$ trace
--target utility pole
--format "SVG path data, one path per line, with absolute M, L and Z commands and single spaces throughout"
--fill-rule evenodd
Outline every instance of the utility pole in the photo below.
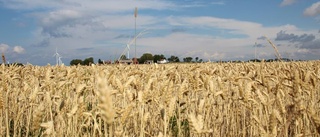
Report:
M 138 10 L 136 6 L 135 9 L 134 15 L 135 19 L 135 37 L 136 35 L 136 20 L 138 12 Z M 137 60 L 136 51 L 136 38 L 135 41 L 135 51 L 134 64 L 137 64 Z

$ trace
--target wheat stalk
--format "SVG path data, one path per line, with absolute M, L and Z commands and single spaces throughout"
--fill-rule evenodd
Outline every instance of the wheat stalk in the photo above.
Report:
M 158 64 L 157 66 L 143 65 L 128 66 L 124 65 L 64 66 L 26 66 L 22 67 L 12 66 L 0 66 L 0 72 L 0 101 L 2 109 L 0 115 L 0 136 L 296 136 L 319 136 L 319 115 L 320 111 L 319 102 L 319 84 L 320 76 L 319 61 L 300 62 L 225 63 L 187 64 Z
M 113 122 L 115 115 L 115 113 L 113 107 L 112 96 L 111 98 L 112 93 L 111 89 L 107 84 L 106 80 L 99 77 L 97 79 L 98 91 L 97 93 L 99 101 L 99 107 L 102 112 L 102 115 L 104 119 L 107 124 L 111 124 Z

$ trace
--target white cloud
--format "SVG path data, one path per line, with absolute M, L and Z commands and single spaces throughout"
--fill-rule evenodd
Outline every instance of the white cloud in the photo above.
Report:
M 170 17 L 167 19 L 169 23 L 169 24 L 177 26 L 188 26 L 195 27 L 203 29 L 212 29 L 212 28 L 221 30 L 222 33 L 225 33 L 239 35 L 243 35 L 254 39 L 262 35 L 268 35 L 268 36 L 276 34 L 280 30 L 288 30 L 293 31 L 298 30 L 296 26 L 288 24 L 280 26 L 274 27 L 265 27 L 261 24 L 254 22 L 244 21 L 232 19 L 221 18 L 205 16 L 201 16 L 203 17 Z
M 118 16 L 120 15 L 116 16 L 105 16 L 97 19 L 96 21 L 101 22 L 105 28 L 116 29 L 132 29 L 134 26 L 134 20 L 133 15 L 122 15 Z M 144 16 L 140 16 L 137 20 L 137 23 L 138 27 L 151 25 L 157 23 L 157 20 L 159 20 L 159 18 L 152 16 L 148 16 L 142 15 Z
M 48 13 L 48 15 L 45 15 L 41 21 L 43 25 L 49 26 L 53 24 L 51 23 L 55 23 L 59 22 L 58 23 L 67 21 L 71 19 L 81 18 L 79 17 L 81 17 L 81 13 L 78 12 L 73 10 L 56 10 L 58 11 L 53 11 Z
M 224 59 L 226 55 L 224 54 L 226 53 L 220 52 L 216 52 L 209 54 L 211 53 L 204 52 L 203 54 L 203 58 L 206 59 L 213 61 L 215 60 L 216 61 L 217 60 Z
M 292 4 L 296 2 L 296 0 L 283 0 L 281 4 L 279 5 L 283 6 L 287 6 Z
M 16 53 L 20 53 L 19 54 L 24 52 L 26 50 L 24 48 L 20 46 L 15 46 L 12 50 L 9 45 L 5 44 L 0 44 L 0 52 L 4 53 L 7 52 L 12 52 L 12 51 Z
M 7 44 L 0 44 L 0 52 L 2 52 L 3 53 L 8 51 L 9 47 Z
M 42 33 L 47 34 L 54 37 L 65 37 L 69 35 L 63 31 L 64 27 L 76 25 L 78 20 L 81 19 L 82 15 L 82 14 L 76 11 L 72 10 L 56 10 L 58 11 L 47 12 L 49 13 L 37 14 L 36 16 L 38 19 L 42 28 Z
M 163 54 L 167 56 L 174 55 L 179 56 L 181 60 L 185 57 L 189 56 L 193 57 L 197 56 L 205 60 L 209 59 L 216 60 L 249 59 L 254 56 L 254 49 L 247 47 L 258 41 L 265 45 L 269 44 L 264 40 L 257 40 L 258 37 L 265 35 L 272 39 L 276 38 L 276 34 L 282 30 L 292 33 L 301 35 L 308 32 L 300 30 L 296 26 L 288 24 L 280 26 L 266 27 L 259 23 L 247 21 L 206 16 L 198 17 L 163 17 L 140 15 L 137 21 L 138 32 L 145 28 L 149 28 L 148 33 L 137 40 L 137 52 L 138 57 L 146 52 L 150 52 L 154 54 Z M 57 34 L 67 34 L 72 37 L 60 37 L 50 38 L 49 46 L 47 50 L 53 51 L 57 45 L 60 54 L 67 58 L 84 58 L 78 56 L 95 56 L 99 54 L 114 56 L 118 56 L 125 47 L 128 38 L 122 38 L 114 39 L 120 35 L 125 34 L 130 36 L 134 34 L 134 19 L 132 14 L 109 15 L 87 18 L 82 14 L 80 19 L 72 23 L 72 25 L 67 24 L 59 26 L 53 31 Z M 263 52 L 272 53 L 270 56 L 260 55 L 264 58 L 274 58 L 274 52 L 271 46 L 262 47 Z M 218 32 L 217 34 L 199 33 L 193 33 L 187 30 L 191 28 L 200 31 L 209 31 L 213 30 Z M 186 31 L 178 33 L 171 33 L 172 26 L 187 28 Z M 78 48 L 90 48 L 91 50 L 87 52 L 79 54 Z M 241 35 L 241 37 L 230 37 L 229 34 L 236 35 Z M 43 37 L 41 32 L 38 32 L 36 37 Z M 286 51 L 285 46 L 279 48 L 280 51 Z M 135 55 L 132 47 L 130 55 Z M 163 31 L 168 31 L 168 34 L 162 34 Z
M 165 54 L 166 56 L 175 55 L 182 58 L 188 56 L 199 56 L 199 58 L 208 59 L 224 59 L 229 60 L 233 58 L 244 58 L 254 53 L 253 50 L 245 47 L 254 44 L 260 36 L 265 35 L 269 36 L 271 39 L 276 37 L 276 33 L 285 30 L 289 33 L 302 34 L 307 33 L 288 23 L 287 25 L 272 27 L 265 27 L 261 24 L 252 22 L 230 19 L 211 17 L 178 17 L 160 18 L 142 15 L 139 19 L 138 33 L 144 26 L 150 29 L 146 35 L 138 39 L 137 42 L 138 47 L 137 54 L 139 56 L 146 52 L 151 52 L 154 54 Z M 120 54 L 129 38 L 124 38 L 114 39 L 121 34 L 133 35 L 133 15 L 123 15 L 115 16 L 107 15 L 109 16 L 98 17 L 90 20 L 90 23 L 78 23 L 71 26 L 67 25 L 58 30 L 61 32 L 69 34 L 73 37 L 67 37 L 51 38 L 50 40 L 51 50 L 54 50 L 53 46 L 61 46 L 57 48 L 64 50 L 60 53 L 63 55 L 65 51 L 70 58 L 79 56 L 79 51 L 75 52 L 74 50 L 80 48 L 92 48 L 91 52 L 86 52 L 86 57 L 90 54 L 95 55 L 99 52 L 106 51 L 102 54 L 112 54 L 110 55 Z M 172 24 L 175 24 L 173 26 L 181 26 L 186 27 L 186 31 L 178 33 L 171 33 L 159 36 L 159 30 L 171 32 Z M 217 30 L 222 31 L 217 34 L 191 34 L 188 32 L 188 28 L 194 28 L 200 31 L 203 30 Z M 247 37 L 223 37 L 224 33 L 243 35 Z M 263 51 L 273 53 L 273 49 L 267 45 Z M 267 43 L 264 39 L 260 41 Z M 199 51 L 197 52 L 190 52 L 192 51 Z
M 133 13 L 135 6 L 139 7 L 137 24 L 141 29 L 141 26 L 146 26 L 154 24 L 158 17 L 153 16 L 143 15 L 139 15 L 140 9 L 152 9 L 157 10 L 170 9 L 174 9 L 175 5 L 173 3 L 166 1 L 157 1 L 149 0 L 139 1 L 125 0 L 120 2 L 116 0 L 104 1 L 94 1 L 96 2 L 80 0 L 78 1 L 72 1 L 69 3 L 79 3 L 77 4 L 82 6 L 72 6 L 66 7 L 59 5 L 58 1 L 53 8 L 47 11 L 46 9 L 41 12 L 34 12 L 29 14 L 36 18 L 39 22 L 39 28 L 40 26 L 42 31 L 41 33 L 49 36 L 50 37 L 58 38 L 63 37 L 75 37 L 80 35 L 72 32 L 85 31 L 105 31 L 132 29 L 134 22 Z M 39 2 L 36 0 L 30 0 L 26 6 L 30 4 L 32 8 L 44 8 L 45 6 L 35 2 Z M 6 5 L 14 4 L 18 5 L 26 1 L 14 0 L 18 3 L 4 2 Z M 69 4 L 63 3 L 67 5 Z
M 20 54 L 25 52 L 25 49 L 23 47 L 19 46 L 15 46 L 13 49 L 13 52 Z
M 139 7 L 139 14 L 137 20 L 137 32 L 148 28 L 148 34 L 137 39 L 137 55 L 139 56 L 146 52 L 150 52 L 154 54 L 176 55 L 182 58 L 188 56 L 214 60 L 218 59 L 227 60 L 235 58 L 241 58 L 245 59 L 254 57 L 254 51 L 253 46 L 255 42 L 268 46 L 261 47 L 257 54 L 264 58 L 274 57 L 273 50 L 266 40 L 257 40 L 257 38 L 265 35 L 274 41 L 277 33 L 283 30 L 290 34 L 300 35 L 305 34 L 317 34 L 318 30 L 311 32 L 301 30 L 294 25 L 288 24 L 284 24 L 277 26 L 270 26 L 266 27 L 263 23 L 227 18 L 220 18 L 212 16 L 189 17 L 187 16 L 167 16 L 163 14 L 157 14 L 158 10 L 171 10 L 175 10 L 188 7 L 206 6 L 203 4 L 214 4 L 223 5 L 225 2 L 214 2 L 210 3 L 206 1 L 190 3 L 186 3 L 175 1 L 169 1 L 141 0 L 137 1 L 127 0 L 94 0 L 90 1 L 86 0 L 61 0 L 57 1 L 45 0 L 0 0 L 0 3 L 7 8 L 22 10 L 28 10 L 29 15 L 36 18 L 39 23 L 32 39 L 34 41 L 31 45 L 37 45 L 28 50 L 28 57 L 38 58 L 43 57 L 42 60 L 49 60 L 56 61 L 52 57 L 56 47 L 58 47 L 59 53 L 66 59 L 82 58 L 90 56 L 99 56 L 103 59 L 110 56 L 117 56 L 125 48 L 125 44 L 130 36 L 134 35 L 134 18 L 133 13 L 135 6 Z M 22 46 L 18 47 L 14 47 L 10 52 L 19 53 L 26 52 Z M 282 5 L 289 5 L 298 0 L 283 0 Z M 184 30 L 177 33 L 172 33 L 173 28 L 181 28 Z M 10 51 L 10 47 L 0 46 L 0 50 Z M 287 51 L 286 46 L 281 46 L 278 51 Z M 278 41 L 274 44 L 280 44 L 285 45 L 288 43 Z M 118 38 L 118 36 L 128 36 Z M 149 13 L 150 9 L 154 10 Z
M 311 4 L 313 5 L 309 7 L 304 11 L 304 15 L 309 16 L 315 16 L 320 14 L 320 1 L 318 2 L 317 2 L 313 4 Z
M 295 53 L 299 53 L 302 54 L 300 53 L 309 54 L 310 52 L 310 50 L 308 49 L 298 49 L 298 51 L 297 49 Z
M 206 60 L 210 59 L 211 60 L 230 60 L 236 58 L 242 58 L 249 54 L 253 54 L 253 47 L 252 51 L 248 50 L 246 46 L 255 44 L 251 42 L 254 41 L 247 38 L 243 39 L 237 38 L 216 38 L 213 36 L 205 35 L 201 35 L 182 33 L 172 33 L 172 34 L 162 37 L 143 38 L 138 40 L 138 44 L 144 47 L 138 48 L 141 53 L 143 53 L 146 51 L 150 51 L 155 54 L 164 54 L 168 56 L 173 55 L 179 56 L 181 59 L 185 57 L 190 56 L 194 57 L 197 56 Z M 266 49 L 265 51 L 269 51 L 273 52 L 271 46 L 270 49 Z

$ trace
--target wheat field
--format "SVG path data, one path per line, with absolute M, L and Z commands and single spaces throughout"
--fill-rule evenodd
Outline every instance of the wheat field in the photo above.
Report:
M 287 137 L 320 136 L 320 61 L 297 62 L 225 63 L 177 64 L 130 65 L 82 66 L 0 66 L 0 136 L 48 136 L 59 137 L 63 136 L 74 137 L 82 136 L 87 137 L 107 136 L 112 137 L 131 137 L 135 136 L 146 137 L 221 137 L 229 136 L 240 137 Z

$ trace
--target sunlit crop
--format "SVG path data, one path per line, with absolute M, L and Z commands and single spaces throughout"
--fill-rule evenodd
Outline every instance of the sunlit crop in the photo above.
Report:
M 285 136 L 320 136 L 320 61 L 314 61 L 304 62 L 218 63 L 163 64 L 141 65 L 69 66 L 0 66 L 0 136 L 104 136 L 129 136 L 151 137 L 184 136 L 210 136 L 214 137 L 237 136 Z

